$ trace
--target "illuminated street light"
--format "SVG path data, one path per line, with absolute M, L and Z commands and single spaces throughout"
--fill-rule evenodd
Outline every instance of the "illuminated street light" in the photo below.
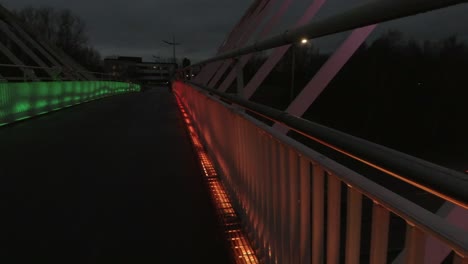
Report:
M 295 63 L 296 57 L 295 59 L 296 53 L 296 47 L 299 47 L 300 45 L 295 43 L 294 42 L 291 46 L 291 54 L 292 52 L 291 59 L 291 80 L 290 93 L 290 97 L 291 103 L 294 99 L 295 93 Z M 303 46 L 304 46 L 308 43 L 308 39 L 304 38 L 302 38 L 300 42 L 301 45 Z

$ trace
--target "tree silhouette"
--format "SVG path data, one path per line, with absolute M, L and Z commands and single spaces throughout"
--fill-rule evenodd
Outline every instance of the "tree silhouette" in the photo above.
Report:
M 183 68 L 187 67 L 191 65 L 191 61 L 187 58 L 184 58 L 182 62 L 182 66 Z
M 58 10 L 48 7 L 43 7 L 35 8 L 30 6 L 16 12 L 16 15 L 38 35 L 45 38 L 53 44 L 62 50 L 73 58 L 79 63 L 90 70 L 98 71 L 102 71 L 101 58 L 99 52 L 89 45 L 89 39 L 86 30 L 86 26 L 83 20 L 78 16 L 66 9 L 62 10 Z

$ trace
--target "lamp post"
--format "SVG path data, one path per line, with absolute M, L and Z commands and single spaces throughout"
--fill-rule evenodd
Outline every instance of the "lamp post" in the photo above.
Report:
M 181 43 L 177 43 L 174 36 L 173 35 L 173 40 L 172 42 L 164 40 L 161 40 L 165 43 L 172 46 L 173 48 L 173 60 L 174 64 L 177 64 L 176 59 L 176 47 L 177 45 L 181 45 Z
M 173 48 L 173 58 L 174 68 L 172 73 L 171 74 L 172 78 L 171 76 L 172 79 L 175 73 L 177 68 L 176 53 L 176 47 L 177 45 L 181 45 L 181 43 L 177 43 L 175 39 L 175 37 L 173 34 L 173 41 L 171 42 L 164 40 L 162 41 L 165 43 L 172 46 Z
M 290 98 L 291 103 L 294 100 L 295 88 L 294 89 L 295 83 L 295 67 L 296 61 L 295 63 L 296 57 L 296 48 L 297 44 L 295 43 L 293 43 L 291 47 L 292 56 L 291 61 L 292 65 L 291 66 L 291 79 Z M 304 45 L 308 43 L 308 40 L 304 38 L 300 41 L 301 46 L 302 45 Z

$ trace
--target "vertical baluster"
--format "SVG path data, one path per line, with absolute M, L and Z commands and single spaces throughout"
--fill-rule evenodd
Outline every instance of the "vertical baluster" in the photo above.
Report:
M 251 188 L 250 175 L 251 177 L 251 166 L 253 146 L 251 140 L 251 135 L 250 126 L 246 120 L 244 118 L 240 117 L 241 120 L 244 125 L 244 142 L 243 142 L 245 150 L 244 152 L 245 168 L 245 184 L 247 188 L 246 189 L 246 194 L 247 201 L 250 196 Z M 250 206 L 248 202 L 246 202 L 246 209 L 250 209 Z
M 253 156 L 254 160 L 252 165 L 253 165 L 252 179 L 253 185 L 253 193 L 251 198 L 251 202 L 253 205 L 253 220 L 252 225 L 254 232 L 254 236 L 255 248 L 257 249 L 259 248 L 259 244 L 261 232 L 261 229 L 259 225 L 259 219 L 261 211 L 261 205 L 260 207 L 261 200 L 259 196 L 259 180 L 261 176 L 261 169 L 263 169 L 262 165 L 262 138 L 259 130 L 255 128 L 252 129 L 253 140 L 255 144 L 255 153 Z
M 241 219 L 244 220 L 246 219 L 246 213 L 245 215 L 246 205 L 246 174 L 247 176 L 246 169 L 246 137 L 246 125 L 242 120 L 242 118 L 238 116 L 239 117 L 237 117 L 241 126 L 241 137 L 240 141 L 241 145 L 241 180 L 240 184 L 241 188 L 241 208 L 242 206 L 241 213 Z M 245 221 L 242 221 L 243 224 L 245 224 Z
M 241 117 L 242 123 L 246 124 L 245 125 L 245 137 L 244 141 L 245 151 L 245 161 L 246 171 L 245 180 L 245 187 L 246 191 L 245 196 L 245 207 L 246 217 L 244 220 L 246 223 L 248 233 L 252 232 L 251 220 L 252 206 L 251 202 L 252 188 L 252 184 L 251 180 L 252 174 L 251 172 L 252 168 L 252 156 L 254 149 L 254 147 L 251 136 L 251 127 L 249 123 L 245 119 Z
M 246 124 L 246 137 L 247 141 L 246 150 L 246 170 L 247 168 L 246 177 L 246 191 L 247 189 L 246 196 L 246 219 L 248 226 L 249 233 L 252 231 L 252 212 L 253 206 L 251 197 L 253 192 L 252 175 L 252 170 L 253 166 L 252 165 L 254 158 L 253 156 L 254 152 L 254 148 L 255 144 L 252 140 L 252 132 L 251 125 L 246 120 L 242 118 L 242 122 Z
M 281 206 L 282 198 L 282 190 L 281 186 L 282 180 L 282 171 L 283 167 L 282 160 L 283 146 L 278 141 L 277 146 L 277 159 L 278 157 L 277 164 L 278 162 L 277 168 L 276 193 L 276 203 L 275 207 L 277 207 L 276 222 L 276 240 L 277 244 L 276 249 L 277 262 L 280 263 L 282 262 L 282 235 L 282 210 Z
M 243 150 L 244 146 L 243 137 L 243 129 L 241 121 L 240 123 L 240 119 L 237 115 L 236 120 L 237 125 L 238 123 L 239 129 L 239 167 L 238 182 L 237 184 L 239 191 L 238 195 L 240 208 L 239 209 L 239 213 L 243 218 L 243 208 L 244 210 L 243 202 L 243 198 L 242 193 L 243 195 L 243 191 L 242 189 L 243 185 L 244 167 L 244 163 Z
M 312 264 L 319 264 L 323 262 L 324 223 L 324 172 L 321 166 L 317 164 L 313 164 L 312 187 L 312 252 Z
M 280 175 L 281 167 L 281 146 L 279 142 L 275 141 L 276 149 L 276 168 L 274 173 L 275 177 L 274 188 L 275 192 L 274 193 L 274 200 L 275 220 L 274 225 L 275 223 L 275 229 L 274 233 L 275 237 L 274 242 L 275 243 L 274 248 L 274 260 L 277 264 L 280 260 L 280 243 L 281 239 L 280 228 L 280 212 L 281 214 L 280 205 L 280 179 L 281 173 Z
M 300 161 L 300 258 L 301 256 L 300 264 L 311 264 L 311 199 L 311 186 L 310 163 L 308 160 L 301 156 Z
M 425 244 L 424 233 L 411 223 L 407 222 L 406 228 L 406 232 L 405 249 L 404 248 L 405 256 L 405 263 L 411 263 L 413 264 L 424 263 L 424 246 Z
M 259 130 L 255 129 L 251 132 L 253 132 L 253 137 L 252 139 L 255 145 L 255 151 L 253 155 L 252 169 L 253 187 L 253 193 L 251 198 L 252 200 L 251 202 L 253 206 L 254 211 L 253 226 L 256 233 L 259 231 L 259 219 L 261 211 L 260 206 L 261 201 L 259 195 L 258 195 L 260 188 L 259 184 L 262 167 L 261 168 L 262 162 L 262 138 Z M 255 238 L 256 243 L 259 241 L 257 236 L 256 240 Z
M 267 144 L 266 137 L 262 135 L 262 164 L 261 177 L 259 183 L 259 188 L 260 210 L 260 219 L 259 217 L 261 234 L 260 240 L 260 244 L 261 254 L 260 258 L 265 261 L 266 259 L 266 249 L 267 233 L 266 226 L 268 214 L 266 208 L 266 204 L 268 193 L 267 194 L 268 183 L 267 174 L 268 176 L 267 148 Z
M 299 182 L 298 159 L 298 155 L 293 149 L 289 149 L 289 205 L 288 203 L 289 211 L 289 228 L 288 232 L 289 234 L 287 242 L 289 245 L 289 257 L 290 263 L 299 263 L 299 224 L 300 226 L 299 217 L 299 208 L 298 204 L 299 196 Z
M 358 264 L 360 256 L 360 242 L 361 228 L 362 206 L 362 194 L 350 187 L 348 190 L 347 205 L 347 221 L 346 240 L 345 259 L 345 263 L 350 264 Z
M 264 163 L 265 169 L 262 183 L 263 215 L 262 223 L 263 225 L 263 254 L 265 263 L 269 263 L 270 259 L 268 255 L 268 250 L 269 244 L 271 240 L 270 235 L 270 209 L 271 181 L 270 165 L 271 163 L 270 156 L 271 158 L 271 144 L 269 136 L 265 136 L 263 141 L 264 155 Z
M 268 144 L 267 137 L 262 133 L 261 142 L 261 150 L 262 148 L 261 157 L 261 171 L 259 181 L 259 194 L 260 208 L 259 223 L 260 237 L 259 246 L 261 251 L 260 258 L 266 261 L 266 245 L 267 237 L 266 226 L 267 220 L 268 215 L 266 207 L 267 195 L 268 195 L 267 191 L 268 181 L 267 174 L 268 176 L 268 163 L 267 156 L 268 158 L 267 152 L 268 154 L 267 145 Z
M 229 148 L 223 148 L 224 151 L 220 154 L 225 158 L 229 165 L 229 181 L 228 183 L 230 187 L 234 186 L 233 181 L 234 178 L 236 173 L 236 162 L 235 164 L 236 159 L 235 154 L 236 156 L 236 134 L 235 129 L 228 129 L 230 138 L 230 146 L 231 151 L 227 154 Z M 235 124 L 233 115 L 230 115 L 230 124 L 232 128 Z
M 273 175 L 274 175 L 273 190 L 273 207 L 274 215 L 273 246 L 273 251 L 274 263 L 278 262 L 279 253 L 280 249 L 279 245 L 280 237 L 279 233 L 280 229 L 279 226 L 279 201 L 280 193 L 279 189 L 280 181 L 279 183 L 280 159 L 280 151 L 281 145 L 275 140 L 275 163 Z
M 380 205 L 374 202 L 372 211 L 372 219 L 371 240 L 370 259 L 370 263 L 373 264 L 385 263 L 387 259 L 388 241 L 389 227 L 389 223 L 390 215 L 388 210 Z
M 287 196 L 288 198 L 287 189 L 288 191 L 287 184 L 287 173 L 288 169 L 287 154 L 286 147 L 280 143 L 280 154 L 279 187 L 279 195 L 280 199 L 278 204 L 280 209 L 279 211 L 280 215 L 279 220 L 280 244 L 280 254 L 279 263 L 288 263 L 287 256 L 287 252 L 288 252 L 286 243 L 287 221 L 288 216 L 286 208 L 287 206 Z
M 267 178 L 268 184 L 268 188 L 267 213 L 268 217 L 267 219 L 268 237 L 268 241 L 267 245 L 266 252 L 268 263 L 273 263 L 272 250 L 274 246 L 275 235 L 274 234 L 274 214 L 273 210 L 274 202 L 274 194 L 275 196 L 274 187 L 274 174 L 276 153 L 274 153 L 275 149 L 275 144 L 273 139 L 269 136 L 267 145 L 268 157 L 268 180 Z
M 242 219 L 247 235 L 251 231 L 250 220 L 250 196 L 251 192 L 250 177 L 250 168 L 251 154 L 250 150 L 252 147 L 250 140 L 250 133 L 249 124 L 241 117 L 239 117 L 244 127 L 243 143 L 244 147 L 244 180 L 243 184 L 244 188 L 244 216 Z
M 236 182 L 238 175 L 239 170 L 238 157 L 238 150 L 239 146 L 238 137 L 238 131 L 239 129 L 235 120 L 235 117 L 233 117 L 233 121 L 232 122 L 234 126 L 233 125 L 234 128 L 232 133 L 233 139 L 233 152 L 232 154 L 226 153 L 225 154 L 232 158 L 232 162 L 234 169 L 232 175 L 230 187 L 231 187 L 233 198 L 237 198 L 235 196 Z
M 255 247 L 258 248 L 259 234 L 259 227 L 258 223 L 259 213 L 259 208 L 260 200 L 258 196 L 259 188 L 258 182 L 260 174 L 261 158 L 261 137 L 259 131 L 252 125 L 252 140 L 255 145 L 255 153 L 253 154 L 252 169 L 252 192 L 251 199 L 250 203 L 252 204 L 252 227 L 255 235 Z
M 341 198 L 341 182 L 336 176 L 329 174 L 328 177 L 328 190 L 327 195 L 328 199 L 327 210 L 327 250 L 326 248 L 327 256 L 327 264 L 338 264 L 340 259 L 340 220 Z
M 279 158 L 279 144 L 276 140 L 271 140 L 274 147 L 273 150 L 272 169 L 271 173 L 272 177 L 272 219 L 271 223 L 272 227 L 272 231 L 271 233 L 273 238 L 271 242 L 272 262 L 275 263 L 278 261 L 278 256 L 279 248 L 278 243 L 279 239 L 278 230 L 278 186 Z
M 233 176 L 233 174 L 235 171 L 234 158 L 236 146 L 235 145 L 235 134 L 233 129 L 226 129 L 224 126 L 223 128 L 227 133 L 229 144 L 227 147 L 223 147 L 223 145 L 221 145 L 221 157 L 222 157 L 226 160 L 229 171 L 227 175 L 223 175 L 228 177 L 229 181 L 227 182 L 229 186 L 233 186 L 231 181 Z M 229 113 L 228 118 L 229 116 L 228 121 L 229 127 L 233 127 L 235 125 L 233 121 L 233 115 Z M 228 149 L 232 149 L 231 150 L 230 154 L 226 153 Z M 219 119 L 218 122 L 220 121 Z
M 241 164 L 241 155 L 242 157 L 241 150 L 242 145 L 241 136 L 241 129 L 240 125 L 238 121 L 238 117 L 236 116 L 233 118 L 235 119 L 236 137 L 237 141 L 236 148 L 236 169 L 237 167 L 236 173 L 234 190 L 236 202 L 237 206 L 241 205 L 238 203 L 241 203 L 239 193 L 239 187 L 241 180 L 242 169 Z M 238 211 L 241 208 L 237 207 Z

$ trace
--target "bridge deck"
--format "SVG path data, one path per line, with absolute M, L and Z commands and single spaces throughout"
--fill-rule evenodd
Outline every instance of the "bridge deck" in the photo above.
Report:
M 221 233 L 217 228 L 216 217 L 182 121 L 173 97 L 164 87 L 140 93 L 116 96 L 74 107 L 0 129 L 1 192 L 2 218 L 7 222 L 0 227 L 2 239 L 8 243 L 0 253 L 3 259 L 10 257 L 18 261 L 26 258 L 35 263 L 156 263 L 228 263 L 228 254 Z

